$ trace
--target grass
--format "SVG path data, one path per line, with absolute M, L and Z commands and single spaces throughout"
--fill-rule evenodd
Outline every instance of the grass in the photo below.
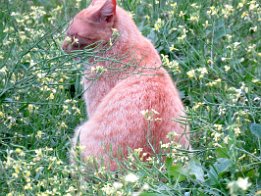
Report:
M 124 8 L 132 13 L 136 22 L 143 34 L 153 42 L 162 57 L 163 63 L 176 82 L 187 111 L 191 132 L 192 151 L 184 151 L 173 145 L 162 145 L 163 149 L 172 149 L 163 162 L 159 155 L 144 163 L 139 160 L 139 150 L 130 153 L 129 160 L 123 163 L 123 169 L 116 174 L 99 167 L 90 180 L 86 180 L 83 166 L 74 166 L 69 164 L 68 157 L 70 142 L 74 128 L 86 119 L 85 106 L 81 98 L 82 90 L 80 83 L 83 66 L 69 55 L 65 55 L 60 48 L 66 26 L 75 13 L 87 6 L 88 1 L 79 0 L 57 1 L 34 0 L 25 2 L 16 0 L 9 1 L 5 0 L 1 3 L 0 22 L 0 36 L 1 40 L 0 63 L 0 195 L 144 195 L 261 195 L 261 121 L 261 99 L 260 88 L 261 84 L 260 49 L 260 4 L 256 1 L 243 0 L 219 1 L 196 0 L 158 1 L 152 0 L 118 1 Z M 71 178 L 71 172 L 76 175 Z

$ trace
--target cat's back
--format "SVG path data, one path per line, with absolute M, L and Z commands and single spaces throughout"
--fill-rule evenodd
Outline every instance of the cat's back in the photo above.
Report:
M 130 147 L 134 148 L 141 147 L 147 148 L 146 145 L 149 119 L 142 115 L 142 111 L 156 111 L 155 117 L 156 121 L 150 122 L 152 137 L 155 138 L 157 143 L 160 141 L 166 142 L 166 136 L 170 131 L 174 131 L 178 134 L 183 134 L 185 127 L 174 120 L 184 116 L 184 108 L 179 96 L 178 91 L 168 74 L 164 69 L 160 68 L 161 69 L 146 72 L 141 75 L 134 75 L 121 81 L 106 95 L 97 109 L 94 121 L 107 129 L 102 130 L 105 134 L 109 134 L 108 143 L 115 143 L 109 139 L 113 138 L 117 141 L 119 138 L 114 138 L 115 135 L 120 132 L 120 137 L 125 138 L 133 142 L 130 143 Z M 188 139 L 184 137 L 180 137 L 181 139 L 180 143 L 185 146 L 189 145 Z M 110 126 L 114 129 L 107 130 L 111 128 L 105 126 L 109 124 L 115 124 L 115 126 Z

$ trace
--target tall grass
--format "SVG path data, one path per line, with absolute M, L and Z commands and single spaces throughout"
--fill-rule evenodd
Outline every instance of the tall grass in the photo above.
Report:
M 60 48 L 66 26 L 74 14 L 88 5 L 88 1 L 78 0 L 56 1 L 34 0 L 30 1 L 2 0 L 0 8 L 0 36 L 1 40 L 0 63 L 0 195 L 150 195 L 261 195 L 261 146 L 260 142 L 261 132 L 261 101 L 260 86 L 261 82 L 260 49 L 260 5 L 257 1 L 241 0 L 220 1 L 178 0 L 157 1 L 153 0 L 118 1 L 122 6 L 133 14 L 133 18 L 144 35 L 153 42 L 162 57 L 163 65 L 173 77 L 176 82 L 186 108 L 191 129 L 191 140 L 193 151 L 183 151 L 176 144 L 163 144 L 161 149 L 172 149 L 164 160 L 157 157 L 152 158 L 146 162 L 139 161 L 139 148 L 131 152 L 126 162 L 122 163 L 122 169 L 116 173 L 105 171 L 103 167 L 96 170 L 87 181 L 84 165 L 75 166 L 68 163 L 70 143 L 74 128 L 86 119 L 85 106 L 81 98 L 82 90 L 80 82 L 84 63 L 71 60 L 77 54 L 65 55 Z

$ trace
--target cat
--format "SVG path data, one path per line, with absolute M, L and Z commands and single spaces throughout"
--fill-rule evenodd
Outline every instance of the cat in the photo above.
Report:
M 102 47 L 111 48 L 100 53 L 99 58 L 108 58 L 112 57 L 113 60 L 103 61 L 95 61 L 95 57 L 88 60 L 83 78 L 84 94 L 84 99 L 86 103 L 89 120 L 76 128 L 74 136 L 72 140 L 72 157 L 74 157 L 74 150 L 76 145 L 82 146 L 81 157 L 84 159 L 90 156 L 94 157 L 98 160 L 104 160 L 105 166 L 112 170 L 117 170 L 117 165 L 115 159 L 121 159 L 127 156 L 128 148 L 133 149 L 142 148 L 144 152 L 151 154 L 157 152 L 161 141 L 164 143 L 169 142 L 167 134 L 171 132 L 176 134 L 175 140 L 185 148 L 190 148 L 188 127 L 183 124 L 179 123 L 175 120 L 185 116 L 184 108 L 177 89 L 171 78 L 167 72 L 162 66 L 162 62 L 158 53 L 151 42 L 141 34 L 130 15 L 122 8 L 117 5 L 116 0 L 93 0 L 89 7 L 79 12 L 70 23 L 66 33 L 67 38 L 64 40 L 62 48 L 65 52 L 69 53 L 74 50 L 80 50 L 100 41 L 102 42 Z M 103 71 L 95 81 L 89 78 L 95 78 L 97 72 L 93 71 L 97 69 L 102 67 Z M 110 43 L 115 32 L 119 33 L 114 43 Z

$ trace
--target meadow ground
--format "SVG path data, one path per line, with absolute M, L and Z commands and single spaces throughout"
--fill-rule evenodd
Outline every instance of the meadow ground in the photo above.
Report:
M 130 11 L 143 34 L 152 40 L 162 57 L 163 65 L 173 77 L 176 82 L 186 109 L 191 130 L 191 142 L 194 150 L 190 152 L 179 149 L 175 144 L 164 144 L 161 149 L 171 149 L 164 162 L 161 154 L 152 158 L 145 163 L 138 160 L 139 149 L 130 153 L 128 161 L 124 162 L 122 170 L 117 173 L 105 172 L 103 168 L 98 169 L 89 181 L 84 181 L 85 175 L 83 167 L 69 164 L 68 153 L 74 128 L 86 119 L 85 106 L 81 98 L 82 90 L 80 83 L 83 64 L 72 60 L 74 55 L 87 55 L 78 53 L 71 55 L 64 54 L 60 48 L 66 26 L 73 15 L 89 3 L 83 0 L 50 1 L 42 0 L 21 1 L 17 0 L 1 0 L 0 11 L 0 136 L 0 195 L 121 195 L 261 195 L 261 121 L 261 62 L 260 41 L 261 8 L 257 0 L 222 0 L 218 1 L 198 0 L 159 1 L 151 0 L 118 1 L 126 10 Z M 76 173 L 73 178 L 70 173 Z

